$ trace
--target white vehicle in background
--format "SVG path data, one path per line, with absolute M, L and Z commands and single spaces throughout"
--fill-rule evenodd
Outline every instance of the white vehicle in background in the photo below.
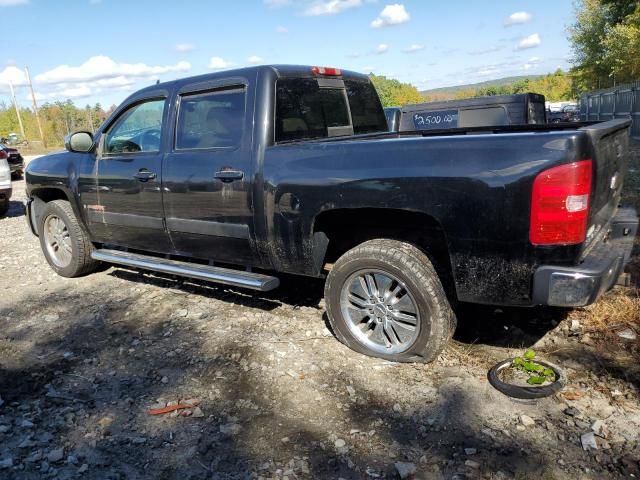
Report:
M 12 194 L 11 173 L 10 168 L 6 159 L 0 157 L 0 217 L 4 216 L 7 212 L 9 208 L 10 200 Z

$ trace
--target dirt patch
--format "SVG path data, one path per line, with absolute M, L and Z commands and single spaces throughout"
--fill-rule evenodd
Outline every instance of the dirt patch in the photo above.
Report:
M 466 308 L 461 310 L 456 338 L 435 363 L 428 365 L 394 364 L 356 354 L 340 344 L 326 328 L 321 282 L 285 278 L 277 291 L 261 294 L 114 269 L 74 280 L 57 277 L 43 259 L 37 239 L 29 234 L 19 202 L 24 182 L 14 182 L 15 201 L 8 217 L 0 220 L 0 292 L 0 477 L 10 479 L 62 478 L 119 479 L 151 478 L 220 479 L 270 478 L 353 479 L 393 478 L 415 469 L 414 478 L 480 478 L 503 479 L 627 478 L 638 473 L 640 418 L 638 362 L 629 362 L 634 352 L 616 341 L 605 348 L 583 342 L 585 335 L 619 321 L 622 307 L 605 303 L 583 310 Z M 519 354 L 534 345 L 541 359 L 557 363 L 567 376 L 568 384 L 559 395 L 529 403 L 516 402 L 493 389 L 486 380 L 487 369 L 499 360 Z M 607 427 L 596 450 L 583 450 L 581 437 L 600 425 Z M 198 403 L 196 407 L 161 415 L 149 415 L 148 410 L 175 403 Z M 624 316 L 632 319 L 633 305 Z M 624 295 L 618 289 L 609 296 Z

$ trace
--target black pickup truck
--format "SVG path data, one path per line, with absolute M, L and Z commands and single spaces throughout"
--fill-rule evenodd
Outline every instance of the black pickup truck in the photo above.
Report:
M 52 268 L 62 276 L 73 277 L 95 271 L 103 262 L 265 291 L 279 286 L 278 273 L 325 278 L 326 310 L 336 336 L 356 351 L 397 361 L 432 361 L 444 347 L 455 329 L 455 307 L 461 302 L 524 306 L 541 305 L 577 306 L 589 304 L 616 282 L 627 261 L 639 221 L 634 210 L 618 206 L 627 164 L 629 120 L 593 124 L 484 127 L 388 133 L 383 108 L 368 77 L 332 68 L 293 66 L 261 66 L 189 78 L 151 86 L 131 95 L 94 134 L 79 131 L 68 138 L 65 151 L 31 161 L 26 172 L 28 222 Z

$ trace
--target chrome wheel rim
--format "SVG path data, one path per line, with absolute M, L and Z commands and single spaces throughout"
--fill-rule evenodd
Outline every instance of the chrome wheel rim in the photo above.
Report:
M 369 349 L 379 353 L 392 354 L 405 352 L 414 344 L 420 331 L 421 319 L 414 297 L 403 282 L 393 275 L 385 271 L 376 269 L 366 269 L 354 273 L 345 282 L 342 288 L 340 304 L 342 314 L 350 331 L 359 342 Z
M 61 268 L 67 267 L 70 263 L 72 258 L 72 252 L 71 241 L 68 228 L 62 219 L 56 215 L 50 215 L 45 219 L 44 226 L 44 239 L 47 251 L 49 256 L 55 265 Z

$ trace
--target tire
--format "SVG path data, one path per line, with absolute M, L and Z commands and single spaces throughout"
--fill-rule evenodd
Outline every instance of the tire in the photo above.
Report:
M 91 258 L 93 246 L 83 226 L 78 222 L 68 201 L 60 200 L 55 200 L 45 204 L 41 213 L 38 228 L 39 237 L 42 250 L 47 261 L 56 273 L 61 276 L 71 278 L 86 275 L 99 268 L 100 263 Z M 65 233 L 60 235 L 64 240 L 66 254 L 69 259 L 56 257 L 55 249 L 47 244 L 51 237 L 45 230 L 48 221 L 54 223 L 54 219 L 58 219 L 62 222 Z M 62 249 L 59 243 L 57 250 Z
M 500 362 L 490 369 L 487 376 L 490 384 L 499 391 L 504 394 L 511 397 L 521 399 L 534 399 L 546 397 L 554 394 L 558 392 L 563 388 L 564 382 L 564 377 L 559 369 L 555 366 L 542 361 L 536 360 L 535 362 L 545 367 L 550 369 L 554 372 L 556 379 L 553 383 L 542 386 L 521 386 L 509 384 L 501 381 L 499 377 L 499 373 L 502 369 L 507 368 L 511 365 L 514 359 L 512 358 Z
M 6 200 L 2 201 L 0 201 L 0 217 L 1 217 L 5 216 L 8 211 L 10 206 L 10 202 Z
M 329 322 L 337 338 L 348 347 L 360 353 L 397 362 L 419 362 L 426 363 L 435 360 L 452 336 L 456 325 L 456 319 L 435 269 L 426 255 L 412 244 L 390 239 L 375 239 L 363 243 L 348 251 L 336 261 L 327 278 L 325 285 L 325 301 Z

